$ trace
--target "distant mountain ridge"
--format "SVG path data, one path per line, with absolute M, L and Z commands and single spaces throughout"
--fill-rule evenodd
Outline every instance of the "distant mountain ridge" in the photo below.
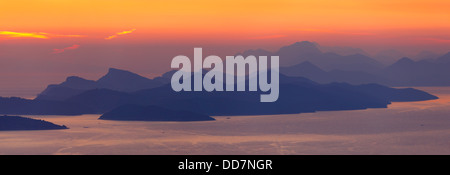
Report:
M 54 84 L 50 85 L 42 92 L 35 98 L 38 100 L 55 100 L 60 101 L 68 99 L 68 98 L 81 93 L 87 90 L 98 89 L 109 89 L 117 91 L 126 92 L 132 92 L 140 90 L 145 89 L 156 87 L 170 82 L 170 79 L 165 77 L 159 77 L 152 79 L 150 79 L 128 71 L 112 68 L 108 69 L 108 73 L 96 81 L 92 80 L 87 80 L 83 78 L 75 76 L 70 76 L 63 82 L 59 84 L 55 85 Z
M 249 50 L 236 54 L 245 56 L 252 55 L 258 56 L 263 55 L 265 56 L 276 55 L 280 56 L 280 72 L 285 75 L 299 77 L 304 77 L 320 83 L 345 82 L 353 84 L 360 84 L 375 83 L 390 86 L 449 86 L 450 83 L 448 67 L 450 66 L 450 52 L 435 59 L 418 61 L 401 59 L 389 66 L 385 66 L 373 59 L 369 57 L 361 50 L 353 48 L 327 48 L 330 49 L 342 50 L 353 54 L 342 56 L 338 54 L 329 52 L 323 52 L 324 48 L 316 43 L 305 41 L 294 43 L 290 45 L 282 47 L 277 51 L 273 53 L 262 49 Z M 50 85 L 35 98 L 38 100 L 51 100 L 64 101 L 87 90 L 100 89 L 108 89 L 123 92 L 132 92 L 161 86 L 170 82 L 170 78 L 174 71 L 170 71 L 159 77 L 149 79 L 128 71 L 112 68 L 110 68 L 107 74 L 96 81 L 92 80 L 88 80 L 75 76 L 68 77 L 64 82 L 54 85 Z M 407 60 L 410 65 L 405 65 Z M 297 62 L 299 64 L 290 64 Z
M 253 115 L 276 114 L 283 114 L 307 112 L 311 112 L 323 110 L 341 110 L 375 108 L 384 108 L 393 101 L 404 101 L 427 100 L 438 98 L 423 91 L 407 89 L 396 89 L 374 84 L 356 86 L 344 83 L 319 84 L 304 78 L 298 77 L 290 77 L 280 74 L 280 96 L 277 102 L 271 103 L 263 103 L 259 102 L 260 95 L 265 93 L 260 91 L 252 92 L 207 92 L 203 91 L 197 92 L 174 92 L 169 84 L 155 88 L 147 89 L 129 93 L 115 91 L 103 89 L 90 90 L 70 98 L 67 102 L 87 105 L 96 110 L 97 113 L 103 113 L 114 109 L 122 105 L 133 104 L 146 106 L 151 105 L 158 106 L 174 110 L 183 110 L 210 115 Z M 408 94 L 408 96 L 400 95 L 402 94 Z
M 280 67 L 280 72 L 284 74 L 289 76 L 300 77 L 304 77 L 320 83 L 345 82 L 358 85 L 359 84 L 376 83 L 385 85 L 389 85 L 391 84 L 390 80 L 382 77 L 375 73 L 374 74 L 368 73 L 364 71 L 353 71 L 339 70 L 325 71 L 308 61 L 292 66 L 284 67 Z
M 431 52 L 421 52 L 418 56 L 426 59 L 416 61 L 406 57 L 395 59 L 396 61 L 391 64 L 386 66 L 357 49 L 343 49 L 350 53 L 355 53 L 344 56 L 330 52 L 321 52 L 319 44 L 307 41 L 302 41 L 286 46 L 281 47 L 278 51 L 272 53 L 263 49 L 249 50 L 236 54 L 246 56 L 250 55 L 261 56 L 265 56 L 276 55 L 280 57 L 280 72 L 289 76 L 300 76 L 305 77 L 320 83 L 345 82 L 353 84 L 357 84 L 376 83 L 389 86 L 450 86 L 450 52 L 441 56 L 437 57 Z M 398 56 L 402 54 L 394 50 L 388 50 L 384 53 L 393 61 L 396 54 Z
M 411 59 L 406 57 L 401 59 L 395 63 L 387 67 L 381 72 L 378 74 L 381 76 L 391 80 L 393 86 L 450 86 L 450 53 L 440 57 L 435 60 L 427 60 L 415 61 Z M 449 62 L 446 61 L 449 60 Z
M 269 92 L 255 91 L 249 91 L 241 92 L 237 91 L 229 92 L 225 91 L 217 92 L 197 91 L 185 92 L 176 92 L 172 90 L 170 83 L 151 88 L 147 88 L 132 92 L 117 91 L 110 88 L 104 88 L 86 89 L 69 97 L 64 100 L 44 100 L 40 99 L 30 100 L 18 98 L 0 98 L 0 114 L 58 115 L 103 114 L 114 110 L 114 115 L 111 115 L 110 119 L 125 120 L 129 119 L 122 118 L 129 109 L 138 109 L 142 111 L 135 114 L 134 119 L 130 116 L 129 120 L 162 120 L 159 118 L 154 118 L 146 116 L 151 114 L 158 115 L 165 114 L 164 110 L 154 109 L 147 109 L 147 106 L 156 106 L 172 111 L 188 111 L 209 116 L 218 115 L 254 115 L 287 114 L 321 111 L 362 109 L 373 108 L 386 108 L 392 101 L 416 101 L 437 99 L 437 97 L 422 91 L 413 89 L 397 89 L 375 84 L 360 85 L 356 86 L 346 83 L 338 83 L 320 84 L 303 77 L 293 77 L 280 74 L 280 92 L 278 100 L 272 103 L 260 103 L 260 95 Z M 61 83 L 57 88 L 70 88 L 65 86 L 89 88 L 93 81 L 72 77 L 68 81 Z M 169 71 L 158 78 L 166 81 L 174 71 Z M 120 107 L 134 104 L 136 106 L 120 110 L 115 110 Z M 117 71 L 120 75 L 131 75 L 127 72 Z M 130 81 L 117 78 L 115 82 Z M 247 89 L 249 80 L 247 77 L 246 82 Z M 190 114 L 184 113 L 182 115 L 191 116 Z M 257 78 L 257 76 L 251 76 L 248 78 Z M 181 120 L 173 118 L 168 120 Z M 208 120 L 204 116 L 202 120 Z M 304 63 L 308 66 L 312 64 Z
M 307 41 L 302 41 L 286 46 L 281 47 L 279 50 L 273 53 L 262 49 L 245 51 L 236 55 L 249 56 L 247 55 L 264 56 L 268 56 L 275 55 L 280 57 L 280 66 L 287 67 L 299 64 L 306 61 L 311 63 L 326 71 L 338 70 L 355 71 L 364 71 L 375 72 L 382 69 L 383 65 L 378 61 L 367 56 L 363 54 L 356 52 L 353 54 L 343 56 L 335 53 L 329 52 L 322 52 L 318 47 L 319 44 Z
M 402 101 L 417 101 L 437 99 L 437 97 L 425 92 L 410 88 L 401 89 L 388 87 L 383 85 L 395 86 L 438 85 L 450 85 L 448 62 L 450 53 L 432 60 L 415 61 L 408 58 L 402 58 L 392 65 L 386 66 L 367 56 L 361 54 L 341 55 L 329 52 L 325 53 L 318 49 L 315 43 L 304 41 L 280 48 L 274 55 L 280 55 L 280 61 L 288 64 L 280 67 L 280 92 L 278 100 L 272 103 L 263 103 L 259 101 L 261 95 L 269 92 L 256 91 L 238 92 L 208 92 L 204 91 L 196 92 L 174 92 L 170 85 L 171 77 L 176 70 L 169 71 L 158 77 L 149 79 L 129 71 L 110 68 L 107 74 L 97 80 L 88 80 L 75 76 L 68 77 L 65 81 L 59 84 L 49 85 L 34 101 L 15 97 L 11 98 L 0 98 L 0 114 L 60 115 L 100 114 L 104 114 L 124 106 L 134 106 L 115 111 L 121 116 L 131 109 L 141 110 L 134 116 L 136 120 L 160 120 L 160 118 L 154 118 L 146 116 L 151 114 L 155 115 L 165 113 L 161 108 L 171 111 L 188 111 L 209 116 L 216 115 L 253 115 L 286 114 L 321 111 L 362 109 L 373 108 L 386 108 L 391 102 Z M 246 54 L 270 56 L 271 52 L 260 49 L 242 52 Z M 245 79 L 247 88 L 249 79 L 258 77 L 250 73 L 250 77 Z M 121 120 L 133 120 L 132 118 L 124 119 L 120 116 Z M 157 106 L 153 108 L 148 106 Z
M 348 71 L 342 70 L 324 71 L 308 61 L 297 65 L 286 67 L 281 67 L 279 72 L 291 76 L 298 76 L 305 77 L 320 83 L 343 82 L 347 82 L 353 84 L 358 84 L 375 83 L 390 86 L 450 86 L 450 63 L 440 60 L 442 62 L 426 60 L 417 61 L 404 57 L 393 64 L 384 68 L 377 72 L 371 73 L 364 71 Z

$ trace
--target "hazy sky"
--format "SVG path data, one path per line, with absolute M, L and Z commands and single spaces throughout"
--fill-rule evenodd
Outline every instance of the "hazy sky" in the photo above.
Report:
M 359 47 L 372 54 L 382 50 L 395 49 L 408 54 L 414 54 L 422 50 L 427 50 L 442 53 L 450 51 L 450 0 L 312 0 L 280 0 L 276 1 L 210 0 L 156 0 L 152 1 L 138 0 L 0 0 L 0 88 L 0 96 L 15 94 L 3 89 L 14 89 L 19 92 L 19 88 L 44 89 L 47 84 L 63 81 L 67 75 L 79 75 L 92 79 L 96 79 L 107 71 L 108 67 L 128 69 L 147 76 L 154 76 L 168 70 L 172 57 L 181 54 L 192 54 L 194 46 L 203 47 L 205 54 L 232 55 L 243 50 L 260 48 L 275 50 L 282 46 L 305 40 L 314 41 L 326 46 L 344 46 Z

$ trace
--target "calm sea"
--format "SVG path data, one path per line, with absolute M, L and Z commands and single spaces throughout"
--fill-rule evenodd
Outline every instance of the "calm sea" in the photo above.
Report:
M 71 129 L 63 130 L 41 131 L 0 131 L 0 154 L 450 154 L 450 87 L 422 87 L 418 89 L 424 90 L 440 97 L 441 99 L 421 102 L 405 102 L 393 103 L 386 109 L 375 109 L 344 111 L 332 111 L 312 113 L 285 115 L 215 117 L 218 121 L 196 122 L 144 122 L 110 121 L 98 120 L 99 115 L 63 116 L 27 116 L 34 118 L 43 119 L 58 124 L 67 126 Z

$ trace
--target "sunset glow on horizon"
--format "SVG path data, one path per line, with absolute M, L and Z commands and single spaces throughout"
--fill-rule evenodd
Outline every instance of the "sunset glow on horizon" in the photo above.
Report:
M 398 51 L 407 56 L 415 55 L 422 51 L 430 51 L 440 55 L 450 51 L 450 1 L 446 0 L 340 0 L 281 0 L 277 1 L 263 0 L 220 0 L 216 1 L 200 0 L 157 0 L 153 1 L 137 0 L 20 0 L 12 1 L 0 0 L 0 59 L 2 63 L 0 71 L 4 75 L 14 74 L 14 70 L 25 76 L 47 74 L 54 76 L 50 82 L 57 83 L 66 76 L 79 73 L 86 74 L 88 78 L 95 78 L 102 74 L 109 67 L 118 67 L 149 75 L 158 75 L 168 70 L 169 60 L 178 54 L 192 54 L 192 47 L 204 47 L 205 54 L 232 55 L 250 49 L 261 49 L 275 51 L 281 47 L 300 41 L 308 41 L 315 42 L 323 46 L 333 46 L 359 48 L 371 55 L 375 55 L 382 51 L 393 50 Z M 9 77 L 4 78 L 0 77 L 6 83 L 17 80 Z M 41 80 L 39 87 L 45 86 L 50 80 Z
M 432 0 L 428 1 L 420 0 L 379 1 L 371 0 L 366 1 L 350 0 L 339 1 L 327 0 L 314 0 L 294 1 L 290 0 L 274 1 L 261 0 L 255 1 L 207 1 L 203 0 L 187 1 L 180 0 L 160 1 L 124 0 L 65 0 L 61 1 L 51 0 L 20 0 L 16 1 L 3 1 L 0 10 L 0 21 L 2 21 L 2 30 L 9 31 L 26 31 L 30 33 L 42 32 L 51 33 L 101 33 L 108 36 L 112 33 L 131 27 L 139 29 L 141 39 L 152 39 L 156 35 L 171 40 L 175 38 L 194 39 L 199 36 L 216 40 L 225 40 L 230 37 L 240 40 L 243 34 L 248 36 L 244 38 L 256 38 L 268 36 L 294 36 L 298 34 L 305 35 L 305 38 L 319 34 L 330 35 L 360 36 L 369 33 L 373 36 L 397 35 L 409 30 L 416 37 L 427 37 L 429 31 L 450 29 L 450 11 L 450 2 L 445 0 Z M 443 33 L 434 33 L 432 38 L 443 40 L 450 39 L 448 32 Z M 323 38 L 315 37 L 321 40 L 327 40 Z

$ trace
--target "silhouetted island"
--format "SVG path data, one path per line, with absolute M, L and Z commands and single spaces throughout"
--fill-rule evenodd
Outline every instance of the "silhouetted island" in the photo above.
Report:
M 103 114 L 121 106 L 131 104 L 145 106 L 157 106 L 172 110 L 189 111 L 210 116 L 227 115 L 255 115 L 288 114 L 320 111 L 347 110 L 374 108 L 386 108 L 391 102 L 402 101 L 417 101 L 437 99 L 437 97 L 423 91 L 409 88 L 392 88 L 376 84 L 368 84 L 354 85 L 347 83 L 332 83 L 322 84 L 303 77 L 279 75 L 279 97 L 277 101 L 272 103 L 260 103 L 260 95 L 269 92 L 256 91 L 234 92 L 221 91 L 209 92 L 205 91 L 177 92 L 173 91 L 169 80 L 173 71 L 168 72 L 160 77 L 143 81 L 142 77 L 131 72 L 114 69 L 110 69 L 106 77 L 109 82 L 115 82 L 115 85 L 103 87 L 98 85 L 99 81 L 90 81 L 72 77 L 59 85 L 57 89 L 47 89 L 41 94 L 54 99 L 37 98 L 30 100 L 15 97 L 7 98 L 0 98 L 0 114 L 19 115 L 70 115 L 93 114 Z M 249 79 L 257 77 L 252 75 L 245 80 L 248 89 Z M 73 94 L 69 89 L 77 89 L 82 91 Z M 148 88 L 150 84 L 141 82 L 152 82 L 155 87 Z M 59 98 L 61 94 L 65 94 L 64 98 Z M 224 86 L 223 82 L 218 81 L 222 86 Z M 89 87 L 94 83 L 96 87 Z M 115 86 L 123 82 L 120 86 Z
M 45 130 L 64 129 L 68 129 L 66 126 L 62 125 L 57 125 L 47 121 L 28 118 L 24 117 L 16 116 L 11 116 L 3 115 L 5 116 L 0 116 L 0 131 L 24 130 Z
M 113 68 L 109 68 L 108 73 L 96 81 L 92 80 L 87 80 L 83 78 L 75 76 L 67 77 L 65 81 L 59 84 L 53 84 L 49 85 L 46 89 L 37 96 L 36 100 L 45 100 L 62 101 L 79 94 L 88 90 L 99 89 L 109 89 L 122 92 L 132 92 L 140 90 L 154 88 L 166 84 L 170 82 L 170 77 L 166 76 L 157 77 L 153 79 L 149 79 L 128 71 Z
M 154 106 L 129 105 L 128 105 L 124 105 L 114 109 L 113 110 L 102 115 L 99 119 L 106 120 L 111 120 L 134 121 L 204 121 L 215 120 L 215 119 L 203 114 L 199 114 L 192 112 L 186 111 L 170 110 L 165 108 Z

